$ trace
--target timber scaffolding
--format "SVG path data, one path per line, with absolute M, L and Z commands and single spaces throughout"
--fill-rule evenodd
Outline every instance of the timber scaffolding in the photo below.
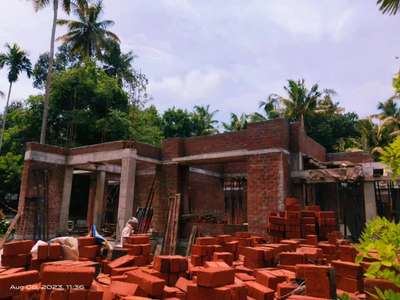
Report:
M 364 222 L 377 214 L 376 182 L 383 183 L 389 181 L 387 174 L 375 175 L 374 170 L 383 168 L 373 163 L 370 155 L 362 152 L 328 154 L 324 148 L 309 137 L 300 123 L 289 123 L 282 118 L 248 125 L 247 129 L 237 132 L 187 138 L 174 138 L 164 140 L 160 148 L 133 141 L 119 141 L 68 149 L 34 143 L 27 143 L 19 200 L 18 220 L 16 237 L 31 239 L 40 232 L 45 232 L 47 238 L 68 234 L 82 226 L 85 232 L 94 223 L 98 229 L 119 239 L 119 234 L 129 218 L 136 215 L 142 220 L 140 227 L 143 232 L 149 230 L 160 237 L 164 237 L 164 252 L 181 252 L 178 241 L 187 240 L 194 228 L 199 235 L 209 234 L 214 235 L 244 231 L 266 237 L 267 216 L 270 212 L 283 211 L 285 197 L 292 196 L 298 198 L 301 205 L 319 204 L 322 209 L 337 211 L 339 227 L 343 233 L 357 237 Z M 348 224 L 345 207 L 340 203 L 350 203 L 347 208 L 357 209 L 357 224 Z M 39 220 L 34 203 L 35 199 L 43 202 L 45 212 Z M 179 204 L 170 205 L 170 199 L 175 199 L 179 195 Z M 37 171 L 47 174 L 45 185 L 43 179 Z M 390 201 L 398 201 L 393 196 Z M 347 174 L 358 174 L 352 177 Z

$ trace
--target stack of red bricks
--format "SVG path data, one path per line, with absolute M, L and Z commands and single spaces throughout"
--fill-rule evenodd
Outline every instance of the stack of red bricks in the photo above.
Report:
M 359 291 L 363 291 L 363 271 L 361 266 L 352 262 L 348 262 L 339 260 L 335 261 L 332 261 L 331 265 L 335 268 L 336 274 L 336 286 L 337 288 L 346 292 L 355 293 Z
M 41 264 L 52 261 L 58 261 L 63 259 L 63 252 L 61 244 L 57 243 L 48 243 L 44 244 L 38 245 L 37 253 L 37 257 L 32 258 L 31 267 L 31 269 L 41 270 L 40 269 Z
M 154 258 L 153 269 L 158 272 L 159 272 L 158 277 L 164 279 L 168 286 L 174 286 L 179 277 L 186 277 L 186 273 L 188 270 L 188 259 L 182 256 L 175 255 L 173 256 L 157 256 Z
M 3 299 L 11 297 L 16 297 L 20 295 L 22 287 L 35 284 L 39 281 L 39 275 L 38 271 L 32 270 L 34 271 L 24 271 L 24 268 L 9 268 L 11 269 L 0 268 L 0 299 Z
M 302 235 L 303 237 L 307 235 L 313 235 L 317 233 L 316 228 L 316 220 L 315 211 L 303 210 L 301 212 L 301 227 Z
M 79 236 L 78 241 L 79 259 L 84 261 L 87 260 L 96 260 L 97 256 L 98 258 L 100 254 L 100 246 L 97 241 L 94 237 L 88 237 L 90 236 L 86 237 L 80 237 Z
M 138 266 L 142 266 L 146 265 L 150 263 L 152 259 L 151 252 L 151 248 L 150 237 L 145 234 L 136 234 L 128 237 L 124 238 L 123 243 L 123 247 L 128 250 L 128 254 L 135 257 L 135 264 Z
M 3 249 L 3 253 L 1 257 L 1 265 L 8 267 L 28 267 L 31 263 L 32 256 L 30 251 L 34 245 L 34 241 L 30 240 L 17 240 L 5 244 Z
M 300 238 L 302 237 L 301 216 L 300 211 L 290 211 L 286 210 L 285 213 L 285 237 L 289 239 L 293 239 Z
M 273 241 L 278 241 L 281 239 L 285 238 L 285 219 L 282 213 L 270 213 L 268 217 L 268 232 L 270 236 Z
M 336 294 L 334 273 L 332 267 L 325 265 L 303 264 L 296 264 L 296 278 L 304 280 L 305 284 L 305 293 L 307 296 L 316 297 L 327 299 L 336 299 Z
M 270 213 L 268 216 L 268 234 L 273 242 L 279 242 L 279 240 L 284 238 L 295 239 L 303 238 L 308 235 L 314 235 L 318 233 L 320 238 L 326 240 L 330 232 L 335 231 L 337 226 L 336 213 L 333 211 L 320 211 L 320 207 L 315 205 L 311 206 L 305 206 L 305 210 L 301 210 L 298 205 L 291 204 L 290 209 L 285 210 L 284 212 L 274 213 Z
M 333 231 L 336 231 L 337 227 L 337 225 L 336 212 L 332 211 L 320 211 L 318 212 L 317 213 L 317 219 L 318 223 L 319 235 L 321 239 L 325 240 L 328 238 L 328 234 Z

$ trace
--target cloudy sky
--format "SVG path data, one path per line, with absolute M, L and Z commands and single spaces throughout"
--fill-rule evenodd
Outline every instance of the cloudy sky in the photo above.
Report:
M 400 61 L 394 58 L 400 55 L 400 41 L 398 31 L 400 27 L 400 16 L 384 16 L 378 10 L 374 0 L 158 0 L 151 1 L 138 0 L 105 0 L 105 18 L 114 20 L 116 25 L 111 29 L 120 36 L 124 50 L 132 50 L 137 56 L 136 67 L 146 74 L 150 81 L 149 89 L 153 99 L 152 103 L 162 110 L 172 106 L 190 108 L 197 104 L 210 104 L 212 109 L 219 110 L 218 119 L 226 120 L 230 112 L 252 112 L 257 110 L 258 102 L 264 99 L 271 93 L 283 93 L 283 87 L 287 79 L 304 78 L 310 85 L 316 81 L 322 87 L 335 89 L 338 93 L 337 100 L 349 111 L 356 111 L 362 117 L 374 112 L 377 103 L 392 95 L 391 78 L 400 66 Z M 50 8 L 35 14 L 29 0 L 0 0 L 0 44 L 16 42 L 28 51 L 33 61 L 49 47 L 51 12 Z M 33 89 L 31 81 L 23 77 L 16 85 L 11 99 L 18 100 L 40 91 Z M 0 73 L 0 90 L 6 92 L 8 87 L 6 73 L 3 69 Z M 5 100 L 0 98 L 0 109 L 4 108 Z

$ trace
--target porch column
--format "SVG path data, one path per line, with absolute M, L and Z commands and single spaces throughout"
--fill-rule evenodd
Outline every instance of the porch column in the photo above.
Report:
M 94 223 L 98 229 L 100 229 L 102 225 L 103 218 L 104 196 L 105 185 L 106 177 L 106 172 L 104 171 L 98 171 L 96 177 L 97 177 L 96 184 L 95 202 L 94 205 Z
M 364 192 L 364 198 L 365 214 L 365 218 L 367 222 L 377 216 L 376 200 L 375 197 L 374 182 L 364 182 L 364 188 L 363 186 Z
M 64 179 L 62 195 L 62 199 L 60 211 L 60 221 L 59 230 L 62 235 L 66 234 L 68 230 L 68 226 L 69 212 L 71 193 L 72 189 L 73 175 L 73 167 L 66 166 L 65 168 Z
M 116 232 L 116 237 L 118 241 L 120 238 L 121 231 L 130 217 L 132 217 L 133 210 L 134 192 L 135 183 L 136 163 L 136 150 L 130 149 L 129 153 L 126 158 L 122 158 L 121 174 L 120 183 L 119 199 Z
M 94 224 L 94 214 L 95 216 L 94 208 L 95 204 L 96 188 L 96 183 L 97 181 L 96 174 L 91 174 L 90 177 L 89 193 L 88 200 L 87 219 L 87 224 L 90 230 L 92 224 Z

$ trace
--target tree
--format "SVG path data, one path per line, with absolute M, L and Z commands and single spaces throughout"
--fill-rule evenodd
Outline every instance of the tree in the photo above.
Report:
M 231 113 L 230 118 L 230 123 L 227 123 L 223 122 L 222 124 L 225 131 L 232 132 L 239 131 L 247 128 L 248 122 L 248 117 L 246 114 L 242 113 L 240 116 L 234 113 Z
M 15 43 L 11 45 L 6 44 L 7 53 L 0 54 L 0 69 L 7 65 L 8 69 L 8 75 L 9 87 L 5 109 L 3 115 L 2 130 L 0 136 L 0 153 L 1 151 L 6 121 L 10 97 L 13 83 L 17 81 L 20 74 L 24 72 L 29 78 L 32 72 L 32 68 L 31 63 L 26 52 Z
M 393 15 L 397 13 L 400 7 L 400 0 L 378 0 L 377 3 L 381 12 L 384 14 L 386 14 Z
M 94 4 L 82 3 L 78 3 L 78 6 L 74 10 L 74 15 L 79 19 L 75 20 L 71 20 L 61 19 L 57 21 L 58 25 L 64 26 L 64 25 L 68 27 L 68 32 L 57 39 L 60 40 L 65 44 L 71 46 L 71 51 L 75 53 L 79 53 L 82 57 L 87 59 L 95 56 L 100 57 L 102 56 L 102 52 L 108 48 L 111 42 L 116 43 L 120 43 L 118 36 L 107 29 L 115 23 L 110 20 L 101 20 L 99 19 L 103 11 L 103 5 L 101 0 Z
M 58 17 L 59 1 L 62 1 L 62 5 L 65 12 L 69 14 L 71 10 L 71 6 L 76 5 L 78 2 L 81 6 L 85 0 L 76 0 L 76 3 L 72 0 L 32 0 L 33 2 L 35 11 L 40 10 L 52 4 L 53 4 L 53 15 L 52 28 L 50 42 L 49 62 L 44 99 L 44 106 L 42 120 L 40 139 L 40 143 L 43 144 L 46 142 L 46 135 L 47 125 L 48 111 L 50 91 L 52 75 L 53 67 L 54 51 L 56 28 L 56 24 Z
M 187 110 L 177 109 L 174 107 L 165 111 L 162 117 L 162 122 L 161 126 L 163 133 L 164 138 L 178 137 L 188 137 L 192 136 L 193 130 L 193 125 L 191 115 Z
M 126 124 L 121 118 L 127 116 L 122 113 L 128 113 L 128 98 L 126 93 L 119 85 L 115 78 L 111 77 L 93 63 L 86 64 L 55 74 L 52 86 L 52 92 L 50 101 L 51 107 L 54 111 L 51 122 L 51 130 L 50 134 L 57 143 L 63 145 L 84 145 L 108 141 L 116 139 L 116 130 L 111 130 L 111 126 L 117 125 L 106 122 L 107 119 L 110 122 L 116 121 L 120 124 Z M 121 131 L 118 137 L 122 138 L 126 137 L 126 130 L 120 126 Z
M 148 80 L 146 76 L 133 68 L 133 63 L 136 56 L 130 51 L 126 53 L 122 52 L 119 44 L 111 41 L 110 42 L 106 49 L 102 55 L 101 59 L 103 63 L 103 67 L 107 74 L 116 78 L 121 86 L 123 86 L 128 92 L 131 103 L 135 105 L 143 105 L 148 98 L 147 89 Z
M 392 175 L 393 180 L 397 180 L 399 178 L 400 174 L 400 137 L 397 137 L 394 141 L 387 146 L 383 148 L 382 154 L 380 158 L 381 161 L 391 169 Z
M 279 104 L 283 107 L 276 110 L 279 114 L 284 116 L 287 120 L 292 121 L 297 121 L 304 122 L 304 118 L 315 111 L 317 107 L 318 100 L 322 94 L 318 90 L 319 88 L 317 84 L 313 85 L 310 90 L 306 87 L 304 79 L 301 79 L 296 81 L 292 80 L 288 80 L 288 85 L 284 87 L 285 91 L 287 92 L 287 96 L 282 96 L 275 94 L 271 94 L 269 97 L 269 101 L 265 102 L 264 108 L 265 107 L 275 103 Z M 263 110 L 270 111 L 268 107 Z
M 53 66 L 52 73 L 64 71 L 68 68 L 71 68 L 78 65 L 82 59 L 76 54 L 72 53 L 70 47 L 65 45 L 61 45 L 55 55 L 53 62 Z M 36 88 L 41 89 L 45 88 L 46 82 L 47 82 L 49 63 L 50 58 L 49 53 L 44 53 L 39 56 L 38 60 L 35 64 L 33 70 L 33 76 L 34 80 L 33 85 Z
M 159 147 L 163 138 L 162 125 L 162 118 L 159 114 L 155 106 L 152 105 L 148 107 L 143 109 L 139 106 L 135 105 L 131 105 L 129 110 L 129 114 L 128 116 L 130 125 L 129 128 L 130 131 L 129 136 L 130 138 L 140 142 L 151 144 Z
M 214 119 L 215 115 L 218 111 L 217 110 L 213 111 L 210 111 L 210 105 L 202 106 L 198 106 L 196 105 L 192 114 L 193 128 L 193 135 L 195 136 L 208 135 L 214 134 L 218 132 L 215 126 L 218 122 L 218 121 Z

